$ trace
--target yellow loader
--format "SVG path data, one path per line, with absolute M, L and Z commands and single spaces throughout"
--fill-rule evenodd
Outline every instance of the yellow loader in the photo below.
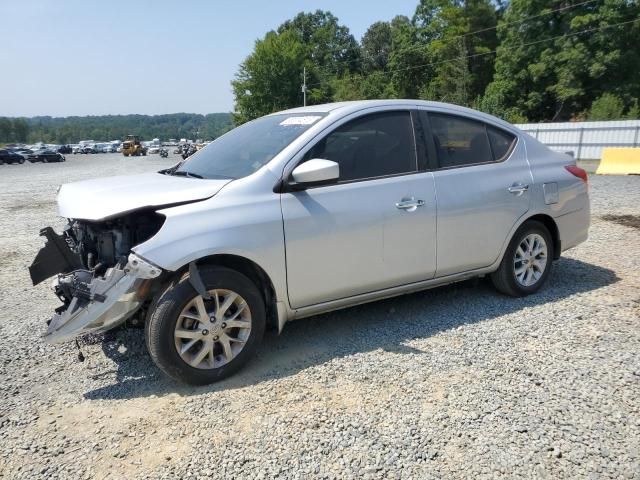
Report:
M 141 144 L 139 136 L 135 135 L 128 135 L 123 143 L 122 152 L 125 157 L 132 156 L 139 156 L 141 155 L 146 156 L 147 152 L 147 148 Z

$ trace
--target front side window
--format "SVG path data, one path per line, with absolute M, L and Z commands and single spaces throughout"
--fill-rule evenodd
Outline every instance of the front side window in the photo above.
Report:
M 372 114 L 350 121 L 334 130 L 314 146 L 305 156 L 303 161 L 315 158 L 327 159 L 338 163 L 340 167 L 340 181 L 342 182 L 414 172 L 417 170 L 416 156 L 411 117 L 409 111 L 392 111 Z
M 233 129 L 187 159 L 174 173 L 194 176 L 210 179 L 237 179 L 250 175 L 266 164 L 305 131 L 322 118 L 323 114 L 317 113 L 306 113 L 304 114 L 280 114 L 262 117 Z
M 457 116 L 442 114 L 430 113 L 429 118 L 433 137 L 441 169 L 445 168 L 492 162 L 494 160 L 488 137 L 484 123 Z

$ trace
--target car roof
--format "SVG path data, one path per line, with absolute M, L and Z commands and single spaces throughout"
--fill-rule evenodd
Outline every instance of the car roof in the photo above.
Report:
M 437 107 L 463 111 L 474 111 L 465 107 L 446 103 L 413 99 L 385 99 L 383 100 L 364 100 L 337 102 L 317 105 L 312 105 L 304 107 L 298 107 L 282 111 L 275 113 L 325 113 L 346 110 L 357 110 L 365 108 L 388 106 L 405 106 L 410 105 L 426 107 Z
M 482 112 L 458 105 L 440 102 L 411 99 L 385 99 L 383 100 L 365 100 L 338 102 L 294 108 L 272 113 L 271 115 L 286 114 L 310 114 L 314 113 L 345 115 L 369 108 L 382 107 L 420 107 L 443 111 L 443 113 L 461 114 L 477 118 L 479 120 L 487 121 L 507 128 L 512 130 L 516 128 L 504 120 Z

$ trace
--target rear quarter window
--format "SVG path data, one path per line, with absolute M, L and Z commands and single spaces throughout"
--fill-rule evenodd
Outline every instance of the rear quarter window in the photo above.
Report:
M 493 154 L 495 161 L 502 161 L 509 155 L 516 141 L 516 136 L 508 132 L 487 125 L 487 131 Z

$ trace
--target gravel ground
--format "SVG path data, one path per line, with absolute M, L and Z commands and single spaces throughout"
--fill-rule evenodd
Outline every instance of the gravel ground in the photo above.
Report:
M 153 169 L 175 162 L 154 157 L 127 159 L 115 155 L 69 156 L 65 164 L 0 166 L 0 277 L 3 287 L 0 303 L 0 478 L 41 478 L 276 478 L 640 478 L 640 229 L 640 177 L 591 177 L 593 224 L 589 241 L 562 256 L 543 291 L 524 299 L 510 299 L 495 293 L 486 281 L 467 282 L 295 322 L 287 326 L 282 335 L 268 334 L 257 358 L 235 377 L 210 387 L 184 388 L 159 374 L 146 353 L 141 329 L 118 330 L 99 343 L 82 347 L 87 361 L 79 363 L 74 345 L 48 346 L 41 341 L 45 320 L 57 303 L 46 284 L 31 288 L 26 269 L 42 243 L 37 231 L 55 220 L 55 192 L 59 183 L 98 176 Z

